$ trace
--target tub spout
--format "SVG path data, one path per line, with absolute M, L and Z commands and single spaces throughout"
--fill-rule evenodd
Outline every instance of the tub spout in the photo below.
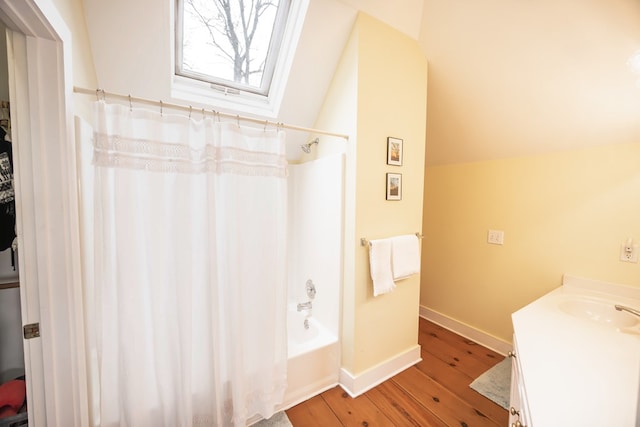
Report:
M 616 305 L 614 306 L 617 311 L 624 311 L 628 312 L 632 314 L 640 317 L 640 311 L 626 306 L 618 305 Z
M 312 302 L 310 301 L 303 303 L 298 303 L 297 306 L 297 311 L 299 312 L 303 310 L 308 310 L 312 309 Z

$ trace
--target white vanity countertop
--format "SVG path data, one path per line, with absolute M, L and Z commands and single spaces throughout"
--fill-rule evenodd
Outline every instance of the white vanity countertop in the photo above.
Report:
M 639 385 L 640 381 L 640 333 L 624 333 L 611 326 L 568 314 L 559 308 L 559 304 L 569 299 L 586 296 L 611 303 L 613 312 L 613 304 L 621 304 L 640 309 L 640 288 L 594 281 L 565 275 L 562 286 L 514 313 L 512 317 L 518 349 L 516 356 L 520 364 L 531 418 L 531 425 L 537 427 L 571 426 L 616 427 L 637 427 Z

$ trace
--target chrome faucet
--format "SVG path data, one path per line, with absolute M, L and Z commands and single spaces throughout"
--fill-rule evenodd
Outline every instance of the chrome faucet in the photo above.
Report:
M 617 311 L 625 311 L 630 313 L 636 316 L 640 317 L 640 311 L 626 306 L 618 305 L 616 305 L 614 306 Z
M 297 311 L 299 312 L 303 310 L 308 310 L 312 309 L 312 302 L 310 301 L 303 303 L 298 303 L 297 306 Z

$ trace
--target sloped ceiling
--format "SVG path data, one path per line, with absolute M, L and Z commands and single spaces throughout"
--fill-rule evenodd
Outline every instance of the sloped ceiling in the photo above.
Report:
M 606 144 L 640 142 L 640 76 L 633 73 L 627 63 L 631 55 L 640 49 L 640 3 L 636 0 L 486 0 L 478 1 L 456 0 L 312 0 L 297 60 L 298 68 L 303 62 L 308 67 L 305 74 L 292 73 L 292 82 L 299 81 L 300 88 L 312 81 L 320 82 L 317 99 L 310 99 L 309 118 L 317 112 L 319 99 L 329 83 L 331 74 L 358 10 L 368 13 L 419 41 L 429 62 L 426 164 L 433 165 L 527 156 Z M 300 100 L 293 96 L 284 101 L 291 109 L 300 108 Z M 318 52 L 332 65 L 317 63 Z M 284 116 L 288 116 L 288 108 L 283 108 Z
M 312 128 L 321 107 L 339 61 L 359 11 L 369 14 L 417 40 L 421 30 L 423 0 L 311 0 L 284 97 L 279 116 L 281 121 Z M 287 150 L 289 160 L 297 161 L 303 152 L 297 146 L 312 139 L 309 135 L 292 132 L 287 135 L 288 146 Z M 338 129 L 331 129 L 335 132 L 342 132 Z
M 460 0 L 425 0 L 420 40 L 429 61 L 427 137 L 427 163 L 432 165 L 534 155 L 559 150 L 567 150 L 612 143 L 640 142 L 640 87 L 627 62 L 631 55 L 640 48 L 640 2 L 633 0 L 546 0 L 526 1 L 486 0 L 475 2 Z
M 423 48 L 429 63 L 427 130 L 427 163 L 433 165 L 535 155 L 551 151 L 566 150 L 611 143 L 640 142 L 640 86 L 627 65 L 628 58 L 640 48 L 640 2 L 636 0 L 480 0 L 311 0 L 278 121 L 312 128 L 359 10 L 367 13 L 417 40 Z M 167 99 L 166 75 L 157 71 L 170 69 L 170 59 L 161 54 L 170 43 L 169 8 L 159 7 L 157 0 L 83 0 L 99 84 L 107 90 L 155 99 Z M 289 138 L 293 158 L 298 144 L 307 141 L 309 135 L 292 132 Z

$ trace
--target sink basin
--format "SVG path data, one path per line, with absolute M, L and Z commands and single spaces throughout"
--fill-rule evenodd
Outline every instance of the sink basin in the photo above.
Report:
M 615 310 L 614 303 L 607 301 L 603 301 L 595 299 L 581 298 L 570 298 L 559 303 L 559 308 L 566 313 L 575 317 L 587 320 L 606 326 L 619 329 L 627 328 L 635 326 L 640 320 L 640 318 L 634 316 L 629 313 Z

